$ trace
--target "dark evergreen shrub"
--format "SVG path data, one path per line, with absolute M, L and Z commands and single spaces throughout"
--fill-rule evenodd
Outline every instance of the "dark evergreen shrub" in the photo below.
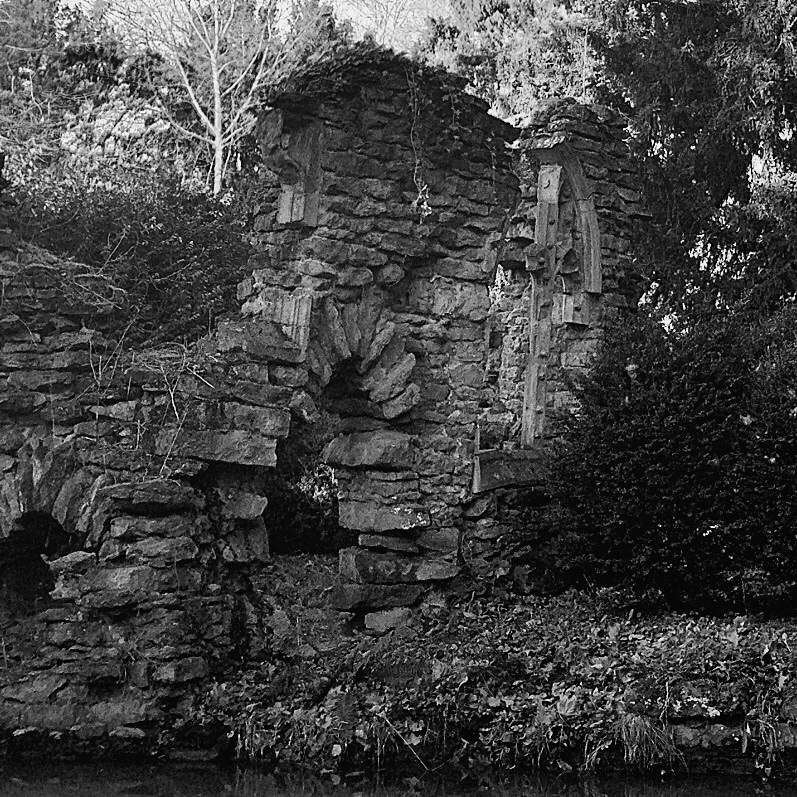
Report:
M 659 596 L 676 609 L 791 611 L 797 583 L 797 347 L 795 307 L 789 307 L 773 318 L 762 322 L 740 310 L 701 318 L 670 329 L 648 318 L 631 318 L 609 333 L 590 377 L 575 387 L 581 410 L 566 421 L 553 468 L 553 491 L 557 499 L 548 550 L 572 577 L 591 584 L 626 587 L 639 596 Z

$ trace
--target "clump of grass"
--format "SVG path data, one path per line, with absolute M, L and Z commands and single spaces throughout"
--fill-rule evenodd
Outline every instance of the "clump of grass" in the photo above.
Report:
M 630 767 L 643 771 L 663 762 L 672 765 L 679 763 L 683 764 L 683 756 L 677 749 L 669 732 L 643 715 L 627 713 L 620 716 L 610 729 L 602 733 L 596 739 L 586 740 L 583 771 L 593 771 L 597 766 L 603 752 L 613 747 L 622 749 L 624 762 Z

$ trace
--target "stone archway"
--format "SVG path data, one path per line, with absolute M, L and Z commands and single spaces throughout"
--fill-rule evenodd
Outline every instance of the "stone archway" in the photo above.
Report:
M 416 356 L 406 350 L 406 338 L 392 320 L 384 292 L 379 287 L 367 286 L 356 300 L 350 302 L 331 295 L 321 298 L 311 328 L 306 364 L 310 375 L 309 391 L 317 397 L 330 386 L 334 375 L 339 383 L 338 390 L 347 406 L 339 405 L 337 409 L 350 418 L 362 417 L 374 423 L 394 421 L 414 407 L 420 399 L 420 387 L 412 380 Z

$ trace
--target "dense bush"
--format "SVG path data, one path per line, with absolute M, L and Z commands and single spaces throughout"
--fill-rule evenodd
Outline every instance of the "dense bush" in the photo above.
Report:
M 100 270 L 127 293 L 126 310 L 118 319 L 120 336 L 126 329 L 125 342 L 130 345 L 194 340 L 206 333 L 217 316 L 236 307 L 236 285 L 246 274 L 249 249 L 245 236 L 247 218 L 240 200 L 221 202 L 201 191 L 190 188 L 161 170 L 150 172 L 142 168 L 135 174 L 109 164 L 83 175 L 70 169 L 49 179 L 41 179 L 20 197 L 22 205 L 17 217 L 22 236 L 58 254 L 77 259 Z
M 576 387 L 581 411 L 568 420 L 553 471 L 557 507 L 548 552 L 560 562 L 567 562 L 571 578 L 595 585 L 622 585 L 638 595 L 662 596 L 671 607 L 711 610 L 793 610 L 797 570 L 797 344 L 793 330 L 797 313 L 792 306 L 769 320 L 758 321 L 741 310 L 694 320 L 688 325 L 668 329 L 651 319 L 634 317 L 610 333 L 590 377 Z

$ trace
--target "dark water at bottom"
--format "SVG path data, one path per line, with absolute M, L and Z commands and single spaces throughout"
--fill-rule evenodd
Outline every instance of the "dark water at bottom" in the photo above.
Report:
M 771 797 L 797 797 L 797 779 L 792 783 L 763 784 L 760 780 L 736 777 L 676 778 L 658 782 L 611 777 L 580 783 L 555 779 L 542 780 L 530 779 L 475 788 L 429 776 L 417 780 L 409 779 L 387 786 L 374 779 L 347 785 L 335 785 L 325 778 L 276 779 L 258 770 L 225 769 L 210 765 L 155 763 L 128 765 L 114 763 L 92 765 L 35 763 L 18 764 L 0 761 L 0 797 L 751 797 L 756 794 Z

